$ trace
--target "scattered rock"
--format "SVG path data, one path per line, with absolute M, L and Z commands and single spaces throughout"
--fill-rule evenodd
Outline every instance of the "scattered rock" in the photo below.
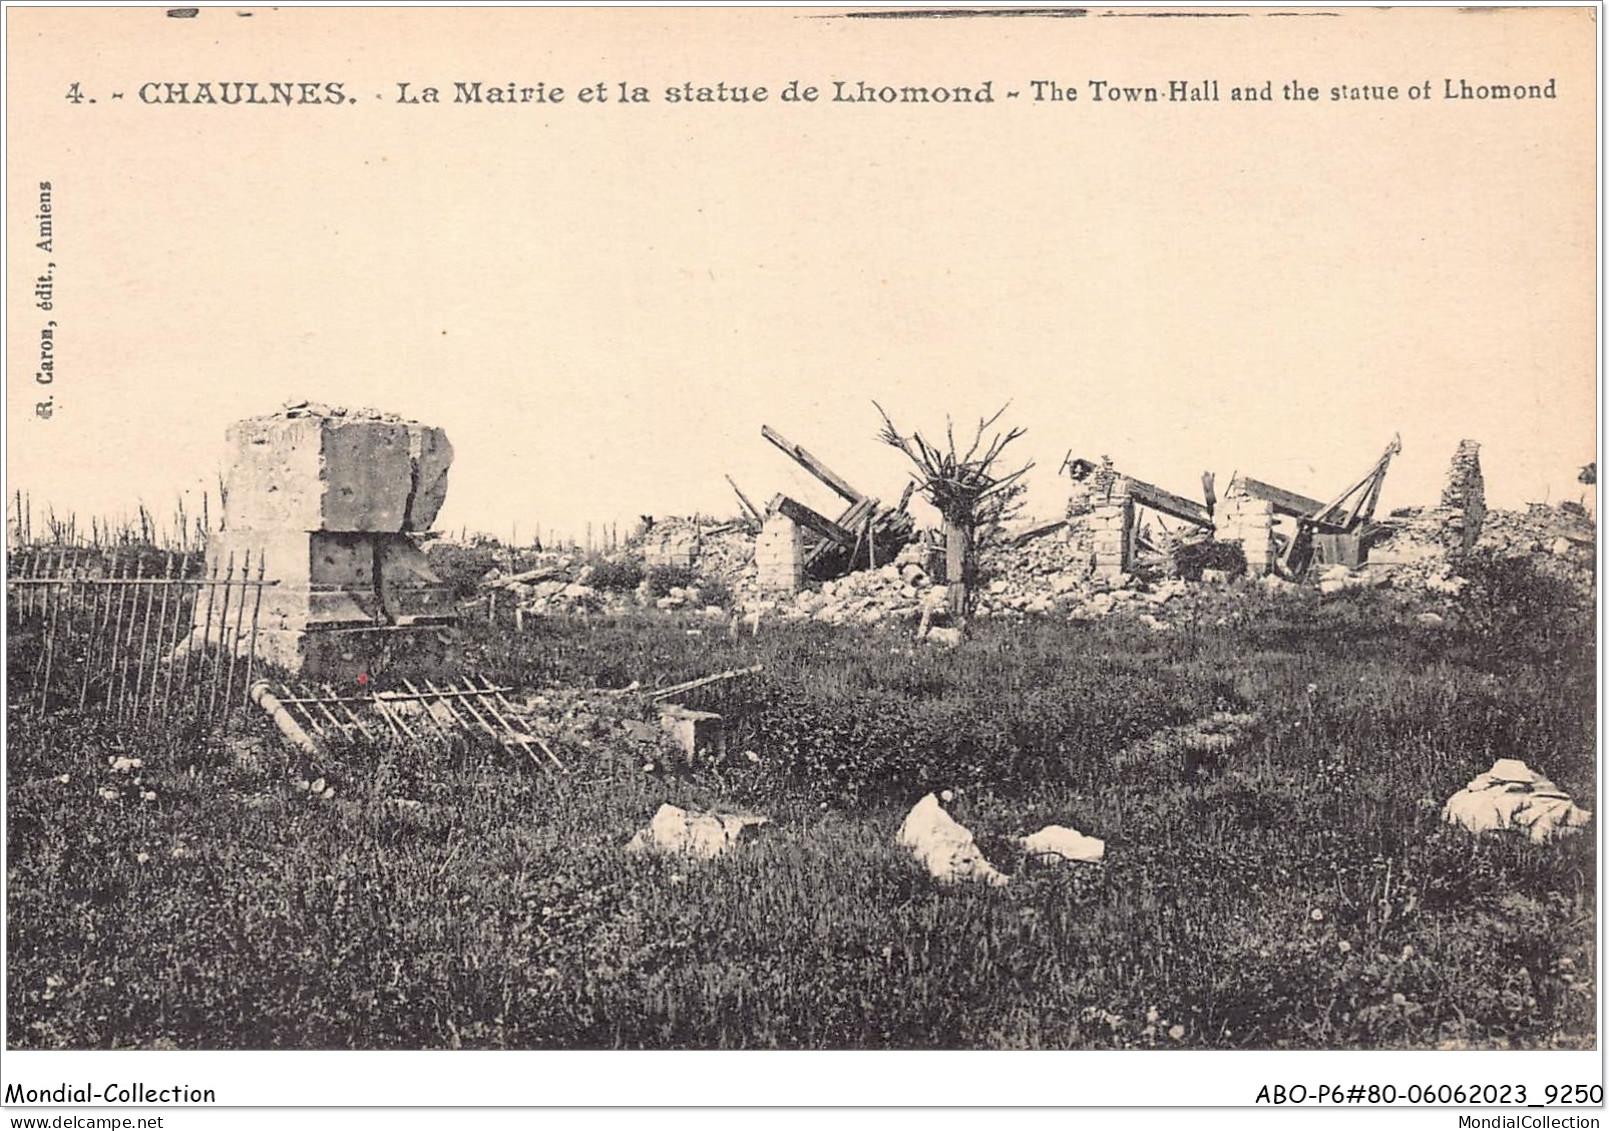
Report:
M 928 794 L 917 803 L 905 818 L 898 833 L 897 842 L 912 851 L 918 862 L 924 865 L 932 876 L 941 883 L 978 882 L 993 886 L 1004 886 L 1009 878 L 992 867 L 979 850 L 971 833 L 952 819 L 934 794 Z
M 1029 857 L 1048 862 L 1071 861 L 1100 861 L 1104 856 L 1105 842 L 1101 839 L 1088 836 L 1065 826 L 1051 825 L 1018 840 Z
M 1500 758 L 1489 770 L 1469 782 L 1465 789 L 1449 798 L 1443 810 L 1443 820 L 1474 832 L 1510 829 L 1526 833 L 1533 842 L 1542 843 L 1556 836 L 1576 832 L 1590 821 L 1591 813 L 1576 807 L 1568 794 L 1518 760 Z
M 636 833 L 625 847 L 627 852 L 685 855 L 701 859 L 711 859 L 729 850 L 752 830 L 769 823 L 767 817 L 748 814 L 729 814 L 686 810 L 666 803 L 661 805 L 647 828 Z

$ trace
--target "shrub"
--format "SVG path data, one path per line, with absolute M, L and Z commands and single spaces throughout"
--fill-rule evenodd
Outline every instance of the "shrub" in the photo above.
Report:
M 696 582 L 705 606 L 717 606 L 723 608 L 729 608 L 733 605 L 735 597 L 732 588 L 724 579 L 711 575 L 703 575 Z
M 1577 630 L 1586 628 L 1588 605 L 1579 598 L 1568 581 L 1540 570 L 1532 557 L 1510 557 L 1491 550 L 1481 550 L 1460 562 L 1459 572 L 1467 582 L 1453 603 L 1462 626 L 1496 657 L 1536 651 L 1550 652 L 1560 643 L 1570 644 Z
M 632 592 L 640 585 L 644 577 L 644 568 L 641 560 L 632 555 L 618 559 L 600 559 L 592 562 L 588 583 L 592 588 L 608 592 Z
M 1199 581 L 1205 569 L 1221 570 L 1235 576 L 1244 573 L 1247 565 L 1243 548 L 1239 543 L 1206 540 L 1178 543 L 1173 554 L 1174 564 L 1179 576 L 1192 581 Z
M 464 600 L 474 596 L 486 573 L 499 565 L 495 543 L 465 544 L 435 542 L 428 547 L 427 556 L 432 568 L 451 589 L 456 600 Z
M 653 565 L 646 569 L 644 579 L 648 586 L 650 595 L 656 598 L 666 596 L 672 588 L 688 588 L 697 584 L 697 578 L 693 568 L 686 566 L 664 565 Z

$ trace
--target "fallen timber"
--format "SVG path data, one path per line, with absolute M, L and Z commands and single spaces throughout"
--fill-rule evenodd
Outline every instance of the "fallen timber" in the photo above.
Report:
M 1164 515 L 1209 531 L 1215 527 L 1211 510 L 1205 505 L 1172 493 L 1148 483 L 1126 476 L 1129 497 L 1136 503 Z
M 1372 468 L 1328 503 L 1239 475 L 1231 485 L 1231 491 L 1271 503 L 1276 514 L 1296 520 L 1296 533 L 1283 540 L 1278 559 L 1279 571 L 1291 579 L 1303 576 L 1316 557 L 1325 562 L 1355 566 L 1366 560 L 1369 544 L 1390 527 L 1372 520 L 1390 463 L 1401 451 L 1400 435 L 1394 437 Z
M 773 497 L 767 507 L 767 514 L 781 514 L 803 527 L 809 533 L 804 558 L 804 568 L 811 576 L 824 580 L 891 560 L 913 535 L 914 522 L 906 510 L 915 485 L 908 483 L 897 507 L 887 507 L 877 498 L 864 494 L 811 453 L 766 425 L 762 425 L 762 436 L 847 503 L 848 507 L 835 520 L 782 493 Z
M 758 532 L 764 517 L 728 473 L 725 478 L 734 491 L 745 517 L 745 525 L 753 532 Z

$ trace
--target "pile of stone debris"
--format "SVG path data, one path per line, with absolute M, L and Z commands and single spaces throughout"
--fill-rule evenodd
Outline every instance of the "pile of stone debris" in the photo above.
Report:
M 1091 572 L 1088 557 L 1053 535 L 1024 543 L 987 548 L 981 556 L 980 584 L 974 616 L 1020 618 L 1036 614 L 1075 620 L 1094 620 L 1125 609 L 1156 629 L 1166 626 L 1158 614 L 1191 587 L 1177 578 L 1149 584 L 1137 578 L 1102 579 Z M 950 587 L 936 580 L 935 552 L 923 541 L 907 546 L 891 564 L 858 572 L 803 590 L 791 598 L 748 598 L 742 607 L 752 617 L 772 617 L 783 622 L 812 621 L 832 625 L 919 624 L 944 617 Z
M 693 612 L 723 617 L 729 612 L 723 605 L 710 603 L 704 590 L 697 584 L 659 588 L 645 579 L 632 589 L 623 590 L 591 584 L 600 570 L 600 565 L 580 563 L 574 555 L 553 555 L 553 562 L 510 574 L 494 569 L 483 578 L 483 587 L 490 592 L 507 594 L 520 612 L 538 615 L 620 614 L 637 609 L 658 609 L 665 612 Z
M 933 536 L 919 536 L 886 565 L 811 584 L 790 597 L 761 595 L 754 553 L 755 535 L 742 523 L 678 518 L 658 520 L 619 552 L 601 557 L 559 552 L 540 555 L 534 565 L 517 573 L 490 572 L 484 587 L 511 594 L 523 611 L 541 615 L 616 613 L 648 608 L 718 617 L 739 613 L 750 621 L 815 622 L 831 625 L 915 625 L 944 619 L 949 591 L 940 579 L 943 555 Z M 1084 622 L 1124 613 L 1157 630 L 1166 629 L 1182 615 L 1198 617 L 1242 589 L 1294 592 L 1300 587 L 1272 576 L 1246 582 L 1209 569 L 1198 583 L 1172 576 L 1166 559 L 1151 554 L 1132 575 L 1113 577 L 1095 572 L 1088 544 L 1075 523 L 1063 527 L 1027 526 L 1023 535 L 994 537 L 980 549 L 976 617 L 1048 616 Z M 1367 563 L 1354 569 L 1341 565 L 1316 566 L 1308 580 L 1321 598 L 1358 587 L 1389 588 L 1432 608 L 1461 591 L 1464 546 L 1449 543 L 1448 509 L 1438 507 L 1397 510 L 1385 524 L 1389 532 L 1370 549 Z M 1594 583 L 1595 523 L 1577 503 L 1534 504 L 1526 511 L 1489 511 L 1469 534 L 1475 549 L 1531 558 L 1590 597 Z M 625 561 L 684 570 L 698 580 L 688 586 L 656 587 L 645 580 L 633 591 L 595 584 L 595 573 Z
M 1555 505 L 1533 503 L 1524 511 L 1496 511 L 1488 513 L 1478 547 L 1488 547 L 1505 556 L 1528 556 L 1541 570 L 1570 582 L 1584 596 L 1591 599 L 1595 588 L 1596 523 L 1580 503 L 1568 501 Z
M 1570 501 L 1557 505 L 1533 503 L 1524 511 L 1495 510 L 1486 512 L 1472 547 L 1475 554 L 1490 552 L 1507 558 L 1529 558 L 1540 571 L 1563 579 L 1589 600 L 1595 588 L 1596 525 L 1581 505 Z M 1370 550 L 1367 566 L 1361 572 L 1371 584 L 1389 584 L 1398 589 L 1418 590 L 1437 595 L 1457 595 L 1465 584 L 1459 567 L 1464 555 L 1447 545 L 1441 508 L 1407 508 L 1393 512 L 1387 524 L 1395 530 Z
M 511 571 L 494 567 L 480 579 L 483 593 L 507 594 L 521 612 L 539 615 L 620 614 L 637 608 L 727 616 L 725 589 L 737 600 L 757 592 L 753 534 L 741 524 L 691 518 L 660 519 L 633 535 L 620 550 L 599 554 L 560 550 L 540 552 L 521 561 L 522 569 Z M 636 585 L 622 587 L 622 576 L 639 575 Z M 667 575 L 687 584 L 665 584 Z

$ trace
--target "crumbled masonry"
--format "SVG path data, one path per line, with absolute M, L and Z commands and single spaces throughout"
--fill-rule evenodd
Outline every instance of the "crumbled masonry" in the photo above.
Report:
M 922 864 L 933 878 L 942 883 L 974 882 L 992 886 L 1005 886 L 1010 879 L 995 869 L 979 850 L 971 833 L 948 815 L 935 794 L 928 794 L 921 799 L 907 815 L 897 835 L 897 843 L 911 851 L 918 863 Z

